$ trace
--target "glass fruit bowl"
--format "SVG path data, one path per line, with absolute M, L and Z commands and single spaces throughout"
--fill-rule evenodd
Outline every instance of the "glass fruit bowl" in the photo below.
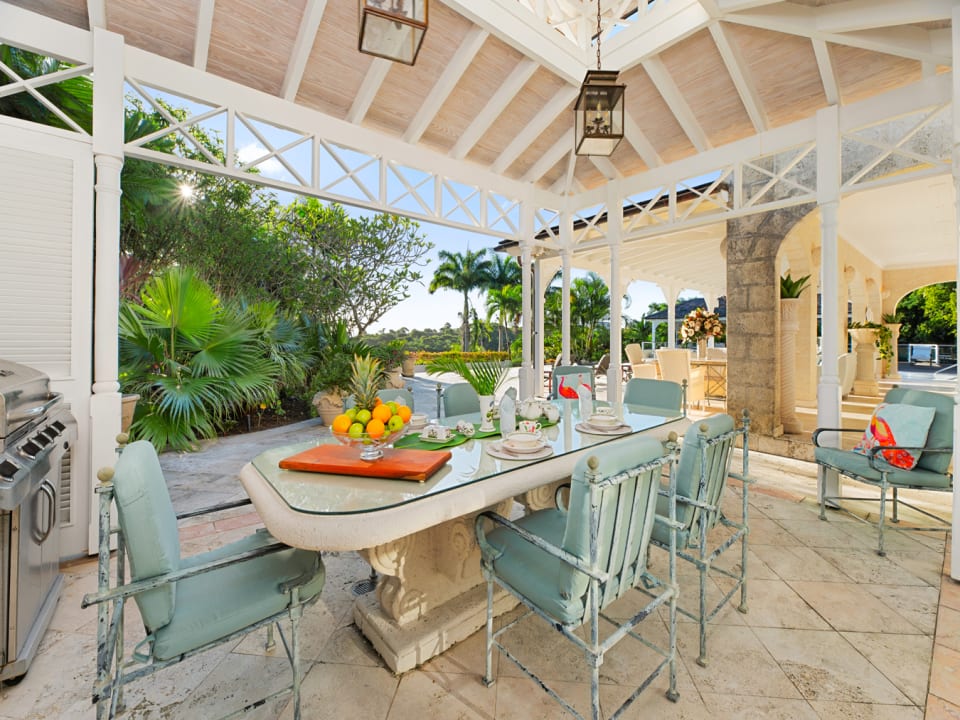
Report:
M 406 424 L 396 431 L 387 431 L 378 438 L 372 438 L 366 432 L 355 435 L 331 430 L 333 437 L 343 445 L 352 446 L 357 446 L 361 447 L 360 460 L 373 461 L 383 458 L 383 448 L 390 445 L 405 434 L 408 426 Z

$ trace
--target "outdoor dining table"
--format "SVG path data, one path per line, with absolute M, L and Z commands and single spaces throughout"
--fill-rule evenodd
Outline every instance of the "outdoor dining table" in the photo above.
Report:
M 614 409 L 628 427 L 619 435 L 592 434 L 575 429 L 580 420 L 578 400 L 555 400 L 562 413 L 558 424 L 542 428 L 543 439 L 552 451 L 548 457 L 503 459 L 489 455 L 489 445 L 500 438 L 471 439 L 450 449 L 452 459 L 424 482 L 287 470 L 278 467 L 281 460 L 320 444 L 337 442 L 324 430 L 313 441 L 271 449 L 257 456 L 241 470 L 240 479 L 267 529 L 279 540 L 294 547 L 325 551 L 357 551 L 379 573 L 376 594 L 358 597 L 354 607 L 354 621 L 395 673 L 412 669 L 470 635 L 485 624 L 486 589 L 481 576 L 473 525 L 477 514 L 492 507 L 504 515 L 516 515 L 515 500 L 529 511 L 553 505 L 556 488 L 568 479 L 578 459 L 591 452 L 602 452 L 602 444 L 641 434 L 665 440 L 672 429 L 681 434 L 690 423 L 685 417 L 627 405 Z M 479 421 L 478 414 L 443 419 L 445 425 L 452 427 L 460 420 Z M 494 610 L 499 614 L 510 609 L 515 603 L 503 595 Z

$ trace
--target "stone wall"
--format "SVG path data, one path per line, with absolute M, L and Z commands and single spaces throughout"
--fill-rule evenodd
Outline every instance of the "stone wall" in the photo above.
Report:
M 781 243 L 796 223 L 816 207 L 813 203 L 739 218 L 727 222 L 727 281 L 728 413 L 738 418 L 744 408 L 749 410 L 752 419 L 751 428 L 755 434 L 777 437 L 783 434 L 780 418 L 779 274 L 776 260 Z

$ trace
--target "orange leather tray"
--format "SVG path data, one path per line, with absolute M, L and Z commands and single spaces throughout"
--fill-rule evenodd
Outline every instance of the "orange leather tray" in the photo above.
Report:
M 280 468 L 293 470 L 419 481 L 423 482 L 445 464 L 451 457 L 450 451 L 433 451 L 385 448 L 383 457 L 375 461 L 364 461 L 359 459 L 359 448 L 330 444 L 315 447 L 279 461 Z

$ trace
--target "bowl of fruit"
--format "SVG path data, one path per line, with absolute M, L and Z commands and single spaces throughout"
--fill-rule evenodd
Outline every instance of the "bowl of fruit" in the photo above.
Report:
M 382 375 L 379 361 L 372 358 L 355 357 L 353 365 L 352 389 L 355 405 L 336 417 L 331 424 L 331 432 L 335 439 L 344 445 L 361 447 L 360 460 L 373 461 L 383 457 L 383 447 L 388 446 L 404 434 L 412 413 L 410 408 L 394 401 L 383 402 L 377 395 Z

